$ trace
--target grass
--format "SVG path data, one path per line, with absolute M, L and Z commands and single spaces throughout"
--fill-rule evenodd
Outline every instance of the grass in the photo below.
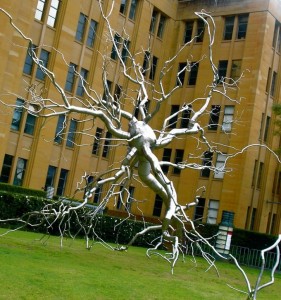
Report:
M 194 300 L 198 299 L 215 300 L 247 299 L 246 295 L 231 289 L 227 286 L 227 282 L 236 287 L 245 289 L 244 281 L 241 275 L 233 265 L 221 262 L 217 263 L 220 274 L 219 278 L 213 268 L 205 273 L 208 266 L 205 261 L 198 259 L 196 267 L 188 256 L 185 262 L 179 261 L 176 266 L 173 275 L 171 274 L 169 264 L 155 255 L 149 260 L 145 254 L 146 249 L 142 248 L 132 247 L 126 252 L 111 251 L 98 244 L 89 251 L 85 249 L 85 243 L 81 240 L 76 240 L 71 242 L 66 240 L 62 249 L 60 247 L 60 239 L 52 236 L 45 245 L 39 241 L 41 235 L 33 233 L 18 231 L 0 238 L 0 282 L 1 288 L 0 299 L 57 299 L 100 299 L 133 299 L 137 300 L 146 299 L 181 299 Z M 281 274 L 277 274 L 275 284 L 259 292 L 258 299 L 278 299 L 280 295 L 281 281 Z M 247 269 L 253 285 L 258 274 L 256 269 Z M 4 232 L 0 228 L 0 233 Z

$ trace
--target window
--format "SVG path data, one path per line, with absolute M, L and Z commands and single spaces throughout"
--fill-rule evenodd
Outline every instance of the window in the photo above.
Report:
M 52 188 L 54 185 L 55 177 L 57 168 L 54 166 L 49 165 L 46 179 L 45 184 L 45 190 L 46 188 L 51 186 Z
M 46 12 L 49 8 L 49 11 L 47 19 L 47 25 L 52 26 L 50 27 L 55 27 L 56 23 L 57 15 L 59 9 L 60 1 L 58 0 L 51 0 L 50 5 L 50 7 L 48 7 L 48 2 L 45 0 L 38 0 L 36 9 L 35 14 L 35 19 L 39 20 L 40 21 L 44 21 Z
M 43 19 L 43 16 L 46 3 L 46 0 L 38 0 L 37 7 L 35 13 L 35 19 L 39 20 L 40 21 L 44 20 Z
M 233 120 L 234 116 L 234 106 L 230 105 L 226 105 L 224 109 L 224 113 L 222 125 L 222 130 L 225 132 L 230 132 L 232 129 Z
M 204 25 L 205 27 L 204 23 L 205 24 L 203 20 L 199 19 L 197 21 L 197 30 L 195 42 L 200 43 L 198 42 L 203 42 L 204 34 Z
M 124 40 L 123 45 L 122 52 L 121 54 L 122 60 L 125 64 L 127 59 L 128 58 L 130 53 L 129 54 L 130 42 L 129 40 Z
M 30 75 L 32 74 L 33 66 L 34 63 L 31 55 L 32 54 L 31 51 L 35 51 L 36 50 L 36 46 L 34 45 L 30 46 L 32 47 L 29 46 L 27 50 L 24 66 L 23 73 L 28 74 L 26 75 Z
M 121 86 L 118 84 L 115 85 L 114 94 L 114 98 L 115 104 L 118 103 L 120 103 L 120 101 L 122 93 L 122 86 Z
M 126 13 L 129 0 L 121 0 L 120 9 L 119 8 L 120 13 L 124 14 L 125 15 Z
M 162 216 L 161 215 L 162 208 L 163 204 L 163 200 L 159 197 L 161 196 L 156 195 L 155 200 L 153 211 L 152 215 L 158 217 Z
M 133 197 L 134 195 L 135 187 L 131 186 L 129 186 L 129 197 L 127 199 L 125 206 L 126 206 L 126 210 L 130 212 L 131 211 L 131 207 L 134 199 Z
M 257 184 L 257 188 L 260 189 L 262 184 L 263 173 L 264 169 L 264 163 L 262 162 L 260 162 L 259 167 L 258 173 Z
M 224 170 L 226 158 L 226 156 L 227 155 L 223 154 L 218 153 L 217 156 L 216 164 L 215 167 L 216 169 L 214 174 L 214 178 L 219 179 L 223 179 L 224 177 Z
M 172 105 L 171 108 L 170 116 L 171 118 L 169 120 L 168 126 L 170 129 L 175 128 L 176 128 L 177 124 L 178 115 L 179 107 L 181 106 L 177 105 Z
M 118 58 L 118 52 L 121 45 L 120 41 L 121 39 L 121 37 L 117 32 L 114 37 L 114 43 L 112 47 L 111 53 L 111 57 L 114 61 L 115 60 Z
M 160 38 L 164 37 L 163 36 L 164 29 L 166 20 L 166 17 L 165 16 L 161 14 L 160 16 L 158 28 L 157 32 L 157 36 Z
M 112 135 L 108 130 L 106 133 L 106 134 L 104 142 L 103 150 L 102 153 L 102 157 L 107 158 L 109 156 L 109 152 L 111 143 Z
M 13 184 L 18 186 L 22 186 L 26 169 L 27 161 L 27 160 L 22 158 L 18 158 L 17 164 L 16 167 L 15 175 L 14 179 Z
M 36 78 L 40 80 L 44 80 L 45 78 L 45 74 L 40 67 L 41 64 L 43 67 L 47 68 L 48 63 L 49 59 L 50 52 L 46 51 L 47 50 L 42 49 L 40 55 L 40 62 L 38 67 L 37 68 L 36 74 Z
M 155 30 L 157 18 L 158 12 L 155 10 L 153 10 L 151 20 L 150 27 L 150 31 L 151 33 L 155 33 Z
M 83 96 L 85 91 L 83 85 L 84 85 L 86 80 L 87 80 L 88 72 L 89 71 L 83 68 L 81 68 L 79 80 L 77 88 L 76 93 L 77 96 L 81 96 L 81 97 Z
M 201 177 L 209 178 L 210 174 L 210 168 L 208 168 L 212 166 L 212 163 L 213 153 L 209 151 L 205 151 L 204 154 L 203 160 L 202 163 L 203 169 L 202 167 L 201 173 Z
M 150 26 L 150 32 L 154 34 L 155 33 L 157 33 L 157 37 L 162 38 L 163 38 L 165 26 L 166 21 L 166 17 L 157 10 L 155 8 L 152 13 L 151 21 Z
M 281 25 L 279 22 L 279 30 L 277 42 L 276 47 L 276 51 L 280 53 L 281 51 Z
M 111 93 L 112 83 L 111 81 L 107 80 L 106 81 L 106 85 L 104 82 L 104 90 L 103 99 L 107 101 L 109 101 Z
M 163 154 L 162 161 L 165 161 L 170 162 L 171 158 L 172 149 L 168 148 L 164 148 L 163 150 Z M 169 167 L 169 166 L 170 165 L 163 165 L 161 166 L 163 173 L 167 174 L 165 173 L 168 173 Z
M 185 24 L 184 40 L 184 44 L 190 42 L 192 38 L 193 27 L 194 21 L 187 21 Z
M 232 39 L 234 24 L 235 17 L 233 16 L 227 16 L 226 18 L 225 16 L 225 21 L 223 37 L 224 40 L 230 40 Z
M 278 35 L 280 32 L 280 24 L 276 19 L 275 24 L 273 36 L 272 45 L 273 49 L 274 48 L 276 47 L 276 43 L 278 39 Z
M 267 80 L 266 87 L 266 92 L 268 93 L 270 88 L 270 84 L 271 78 L 272 70 L 270 67 L 268 70 Z
M 31 135 L 35 134 L 34 133 L 36 121 L 36 116 L 32 114 L 28 113 L 27 115 L 24 131 L 24 133 Z
M 190 69 L 188 81 L 188 85 L 195 85 L 196 83 L 198 71 L 199 65 L 199 63 L 193 62 L 190 65 Z
M 96 35 L 98 23 L 96 21 L 92 20 L 91 19 L 90 26 L 87 39 L 87 46 L 92 47 L 93 47 Z
M 47 25 L 52 26 L 50 27 L 55 27 L 56 23 L 56 19 L 60 3 L 60 1 L 58 0 L 52 0 L 47 21 Z
M 217 130 L 219 122 L 219 118 L 221 106 L 219 105 L 212 105 L 211 109 L 209 122 L 208 129 L 211 130 Z
M 191 115 L 192 109 L 190 104 L 188 107 L 188 108 L 182 111 L 181 122 L 181 128 L 188 128 Z
M 264 142 L 266 142 L 268 137 L 268 133 L 270 125 L 270 121 L 271 119 L 268 115 L 266 118 L 266 122 L 264 132 Z
M 246 38 L 246 34 L 248 21 L 248 16 L 247 14 L 245 15 L 239 15 L 238 18 L 238 26 L 237 35 L 237 39 L 244 39 Z
M 65 90 L 69 92 L 72 92 L 74 87 L 75 79 L 75 72 L 77 68 L 77 66 L 75 64 L 71 63 L 69 65 L 67 77 L 66 79 Z
M 134 117 L 135 116 L 138 120 L 140 117 L 140 112 L 139 108 L 140 100 L 135 107 Z M 147 114 L 148 114 L 149 110 L 150 104 L 151 103 L 149 99 L 148 101 L 145 102 L 143 109 L 144 109 L 144 113 Z
M 58 196 L 62 196 L 64 194 L 67 181 L 68 173 L 69 171 L 65 169 L 62 168 L 60 174 L 58 184 L 57 190 L 57 194 Z
M 80 42 L 82 42 L 84 38 L 86 26 L 87 18 L 87 16 L 82 13 L 80 13 L 80 14 L 77 27 L 75 39 Z
M 121 2 L 119 12 L 124 15 L 127 15 L 127 11 L 129 11 L 129 16 L 128 14 L 129 19 L 134 20 L 135 20 L 137 5 L 138 1 L 136 0 L 121 0 Z M 130 9 L 129 7 L 130 5 Z
M 98 186 L 96 190 L 95 191 L 94 197 L 93 199 L 93 203 L 99 203 L 101 198 L 102 192 L 102 186 Z
M 186 68 L 187 64 L 183 62 L 181 63 L 179 63 L 177 76 L 177 80 L 176 84 L 180 86 L 182 86 L 184 83 L 186 71 Z
M 181 162 L 182 162 L 184 154 L 184 150 L 180 149 L 176 149 L 174 163 L 177 164 Z M 175 174 L 179 175 L 181 173 L 181 169 L 175 167 L 173 170 L 173 174 Z
M 230 77 L 234 80 L 236 81 L 240 78 L 241 74 L 241 67 L 242 61 L 240 60 L 233 60 L 232 62 L 231 73 Z
M 253 230 L 254 229 L 254 225 L 256 216 L 256 213 L 257 209 L 255 208 L 253 208 L 251 217 L 250 228 L 248 229 Z
M 148 68 L 149 70 L 150 64 L 150 52 L 146 51 L 145 50 L 144 57 L 144 58 L 142 70 L 143 75 L 146 76 L 147 72 Z
M 55 134 L 54 142 L 58 143 L 56 144 L 61 144 L 62 142 L 62 136 L 64 129 L 66 126 L 66 117 L 65 115 L 61 115 L 58 117 L 58 121 Z
M 76 133 L 77 127 L 77 120 L 73 119 L 72 118 L 70 122 L 69 131 L 67 137 L 66 146 L 69 147 L 73 148 L 74 146 Z
M 11 126 L 11 129 L 17 131 L 19 131 L 21 123 L 23 112 L 24 101 L 21 99 L 17 98 L 16 102 L 16 106 L 14 110 Z
M 195 207 L 194 216 L 194 221 L 198 221 L 202 222 L 203 216 L 204 216 L 205 200 L 207 199 L 199 197 L 201 198 L 198 198 L 198 203 Z
M 99 128 L 100 127 L 97 127 L 95 137 L 94 144 L 93 142 L 92 154 L 98 155 L 99 153 L 100 144 L 101 136 L 102 138 L 103 129 Z
M 136 0 L 131 0 L 131 4 L 129 12 L 129 19 L 134 20 L 135 20 L 137 5 L 138 1 Z
M 219 207 L 219 201 L 217 200 L 210 199 L 209 204 L 208 210 L 207 223 L 210 224 L 215 224 L 217 223 L 217 219 Z
M 150 72 L 149 79 L 154 80 L 157 66 L 158 58 L 154 56 L 152 58 L 152 62 Z
M 12 155 L 6 154 L 5 154 L 3 163 L 0 178 L 0 182 L 7 183 L 9 182 L 10 175 L 12 167 L 14 157 Z
M 275 71 L 273 71 L 271 83 L 270 94 L 273 98 L 275 95 L 275 90 L 276 86 L 277 74 Z
M 219 61 L 218 72 L 218 82 L 216 83 L 220 84 L 225 81 L 225 78 L 227 74 L 227 70 L 228 62 L 227 60 L 221 60 Z

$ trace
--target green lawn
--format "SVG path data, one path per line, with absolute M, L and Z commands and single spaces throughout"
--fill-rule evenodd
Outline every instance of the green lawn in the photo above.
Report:
M 185 262 L 179 261 L 176 266 L 173 275 L 171 274 L 169 264 L 162 259 L 155 256 L 150 259 L 146 257 L 144 248 L 131 247 L 127 252 L 121 252 L 111 251 L 98 244 L 93 247 L 90 251 L 86 250 L 84 242 L 80 240 L 70 241 L 65 239 L 64 248 L 60 249 L 60 240 L 56 237 L 51 237 L 45 246 L 38 239 L 42 236 L 37 234 L 28 232 L 15 232 L 0 238 L 0 284 L 1 288 L 0 299 L 92 299 L 162 299 L 198 299 L 217 300 L 246 299 L 246 296 L 231 289 L 225 284 L 229 283 L 240 288 L 244 285 L 243 278 L 233 265 L 221 262 L 217 264 L 221 277 L 217 277 L 216 272 L 212 269 L 206 272 L 207 264 L 199 258 L 196 267 L 188 256 Z M 258 295 L 258 299 L 276 299 L 280 298 L 281 280 L 281 275 L 277 274 L 276 283 L 262 291 Z M 251 276 L 253 282 L 257 275 L 257 271 L 253 269 L 246 269 Z M 0 228 L 0 233 L 4 232 Z

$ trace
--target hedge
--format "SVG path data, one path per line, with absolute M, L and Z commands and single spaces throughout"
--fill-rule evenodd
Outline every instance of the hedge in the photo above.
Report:
M 70 219 L 64 220 L 65 225 L 71 224 L 69 234 L 75 235 L 79 232 L 80 236 L 84 235 L 82 228 L 77 221 L 77 217 L 82 221 L 85 228 L 91 228 L 88 226 L 92 225 L 92 233 L 97 238 L 99 238 L 107 242 L 111 242 L 123 244 L 127 244 L 137 233 L 144 229 L 144 222 L 136 221 L 132 219 L 122 219 L 111 216 L 98 214 L 92 221 L 92 212 L 91 208 L 84 208 L 78 211 L 73 212 Z M 30 190 L 22 188 L 0 184 L 0 219 L 19 218 L 28 212 L 39 211 L 47 204 L 58 205 L 60 204 L 44 198 L 45 193 L 41 191 Z M 250 248 L 251 249 L 264 249 L 275 242 L 276 236 L 269 235 L 240 229 L 234 228 L 232 240 L 232 245 Z M 135 245 L 142 246 L 146 246 L 161 235 L 161 230 L 149 232 L 136 240 Z M 196 228 L 202 236 L 207 237 L 214 236 L 218 231 L 218 225 L 203 224 L 198 224 Z M 60 218 L 55 225 L 47 231 L 51 234 L 59 234 L 58 225 Z M 46 224 L 37 229 L 42 232 L 46 231 Z M 150 223 L 146 223 L 145 226 L 154 225 Z M 2 223 L 1 225 L 9 226 L 9 224 Z M 15 226 L 14 222 L 11 226 Z M 16 193 L 11 191 L 18 191 Z

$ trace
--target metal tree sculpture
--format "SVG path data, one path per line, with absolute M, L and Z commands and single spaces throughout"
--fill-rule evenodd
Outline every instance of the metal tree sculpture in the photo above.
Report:
M 120 40 L 118 41 L 114 38 L 116 33 L 109 22 L 114 6 L 114 0 L 108 12 L 103 11 L 103 2 L 99 1 L 101 13 L 107 25 L 108 33 L 107 38 L 112 44 L 122 67 L 122 73 L 136 88 L 137 99 L 133 99 L 133 103 L 137 104 L 141 116 L 141 120 L 136 119 L 133 112 L 126 111 L 110 91 L 107 81 L 107 56 L 103 55 L 104 63 L 102 74 L 106 96 L 104 100 L 86 81 L 79 73 L 73 70 L 79 78 L 86 98 L 84 102 L 78 98 L 68 97 L 64 90 L 57 81 L 54 73 L 45 66 L 43 62 L 39 59 L 33 46 L 33 41 L 22 32 L 13 21 L 12 17 L 4 10 L 0 8 L 0 12 L 5 14 L 13 27 L 29 44 L 29 53 L 33 61 L 42 71 L 60 95 L 60 101 L 53 99 L 44 98 L 34 85 L 27 88 L 32 100 L 26 100 L 23 107 L 27 109 L 31 103 L 38 109 L 29 113 L 46 117 L 74 113 L 80 113 L 102 121 L 113 138 L 128 144 L 128 153 L 121 163 L 120 167 L 108 170 L 101 174 L 96 174 L 93 181 L 87 183 L 87 175 L 84 176 L 78 189 L 86 190 L 83 201 L 74 207 L 63 202 L 47 205 L 40 211 L 31 213 L 18 220 L 24 225 L 37 226 L 45 222 L 50 229 L 56 222 L 63 238 L 65 232 L 72 225 L 67 222 L 73 214 L 86 236 L 87 247 L 94 231 L 93 222 L 99 210 L 105 208 L 110 200 L 117 194 L 116 189 L 122 187 L 118 194 L 125 203 L 129 196 L 128 183 L 134 175 L 134 167 L 137 166 L 138 176 L 141 182 L 162 198 L 166 209 L 162 224 L 148 227 L 136 235 L 127 246 L 117 247 L 116 250 L 124 250 L 135 241 L 137 237 L 151 230 L 161 229 L 162 233 L 158 243 L 153 249 L 149 249 L 147 253 L 160 255 L 171 263 L 172 270 L 182 250 L 181 240 L 186 239 L 192 244 L 200 247 L 201 243 L 206 244 L 217 256 L 226 259 L 216 251 L 207 238 L 205 238 L 197 231 L 193 222 L 185 212 L 188 208 L 197 204 L 197 198 L 186 205 L 179 205 L 177 198 L 177 193 L 172 182 L 163 172 L 161 166 L 167 164 L 180 169 L 191 168 L 199 170 L 204 168 L 208 168 L 218 172 L 226 172 L 225 164 L 229 159 L 255 145 L 250 145 L 232 154 L 227 155 L 224 165 L 217 169 L 213 166 L 205 166 L 185 161 L 179 163 L 161 162 L 154 153 L 155 149 L 164 148 L 180 136 L 194 135 L 212 152 L 220 152 L 207 140 L 203 127 L 199 124 L 199 119 L 206 111 L 214 94 L 219 94 L 232 102 L 240 102 L 227 95 L 228 88 L 237 88 L 237 83 L 243 75 L 237 80 L 220 78 L 216 66 L 213 61 L 212 47 L 214 42 L 215 30 L 215 24 L 213 19 L 210 15 L 203 11 L 195 13 L 205 24 L 205 29 L 208 35 L 209 51 L 208 55 L 202 59 L 208 58 L 213 77 L 202 98 L 193 99 L 191 103 L 200 103 L 199 109 L 193 111 L 188 128 L 175 129 L 168 129 L 169 122 L 176 116 L 191 109 L 188 104 L 184 105 L 175 113 L 164 120 L 162 127 L 157 133 L 149 124 L 159 111 L 162 104 L 174 94 L 182 85 L 180 78 L 182 73 L 187 72 L 192 65 L 188 62 L 177 74 L 177 83 L 168 93 L 164 87 L 163 80 L 180 53 L 190 44 L 192 40 L 183 45 L 172 58 L 166 61 L 160 73 L 159 90 L 145 79 L 144 73 L 149 66 L 142 66 L 136 62 L 136 57 L 128 48 L 125 42 L 127 37 L 121 38 L 126 51 L 126 59 L 119 48 Z M 97 210 L 88 215 L 88 221 L 87 226 L 83 224 L 77 212 L 85 207 L 96 191 L 105 184 L 110 185 Z M 157 95 L 155 109 L 149 113 L 146 110 L 149 88 L 154 89 Z M 157 251 L 158 247 L 168 241 L 172 246 L 171 252 L 164 255 Z M 215 268 L 214 257 L 200 248 L 203 256 L 211 266 Z M 129 125 L 129 130 L 124 129 L 124 119 Z M 130 61 L 130 70 L 126 67 L 125 59 Z

